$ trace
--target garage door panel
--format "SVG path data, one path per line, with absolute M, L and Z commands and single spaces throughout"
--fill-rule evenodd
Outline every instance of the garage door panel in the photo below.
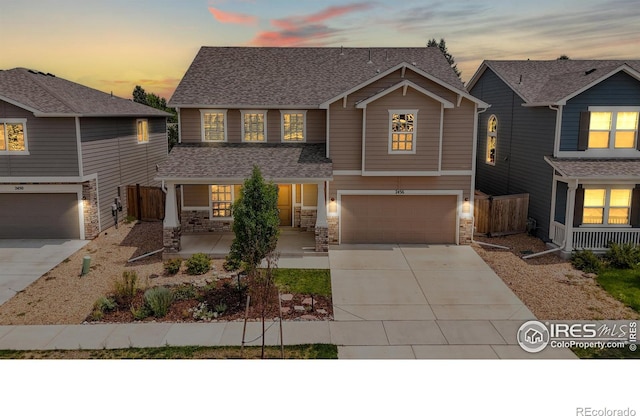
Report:
M 55 193 L 51 194 L 0 194 L 0 238 L 56 238 L 71 238 L 76 239 L 80 237 L 78 205 L 77 194 L 69 193 Z
M 341 239 L 343 243 L 455 243 L 457 210 L 457 196 L 450 195 L 343 195 L 341 203 Z

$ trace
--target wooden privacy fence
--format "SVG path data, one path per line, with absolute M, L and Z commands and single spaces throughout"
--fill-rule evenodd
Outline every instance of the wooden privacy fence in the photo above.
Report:
M 157 187 L 134 185 L 129 185 L 127 188 L 127 212 L 129 216 L 135 217 L 139 220 L 148 221 L 156 221 L 164 219 L 165 200 L 165 195 L 161 188 Z
M 492 196 L 480 193 L 475 195 L 474 210 L 475 224 L 476 232 L 490 236 L 495 236 L 520 233 L 527 231 L 527 220 L 528 214 L 529 194 L 521 194 L 498 196 Z

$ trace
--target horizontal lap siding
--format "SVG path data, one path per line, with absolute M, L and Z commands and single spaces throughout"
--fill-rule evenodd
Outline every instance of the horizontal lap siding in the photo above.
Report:
M 402 87 L 368 105 L 366 111 L 365 164 L 365 170 L 382 171 L 393 171 L 406 170 L 411 171 L 438 170 L 441 107 L 440 103 L 410 88 L 407 89 L 406 95 L 403 95 Z M 415 154 L 389 154 L 389 142 L 390 120 L 389 109 L 418 110 L 415 128 Z
M 185 108 L 180 110 L 179 125 L 182 143 L 198 143 L 202 141 L 201 132 L 201 114 L 199 109 L 189 109 Z
M 26 139 L 29 155 L 0 155 L 0 176 L 28 177 L 33 176 L 79 176 L 75 119 L 71 117 L 61 118 L 36 118 L 32 113 L 0 100 L 0 118 L 19 118 L 26 119 Z
M 475 105 L 469 100 L 463 99 L 460 106 L 453 109 L 445 109 L 444 114 L 444 131 L 442 153 L 442 170 L 471 170 L 473 161 L 474 129 L 474 119 Z
M 428 177 L 369 177 L 340 175 L 334 177 L 333 181 L 329 183 L 329 197 L 337 198 L 337 190 L 344 190 L 435 190 L 463 190 L 463 197 L 470 197 L 471 183 L 471 176 L 450 176 Z
M 207 208 L 208 210 L 209 204 L 209 185 L 182 185 L 183 207 L 194 207 Z
M 84 174 L 89 175 L 97 172 L 101 225 L 103 229 L 114 224 L 111 212 L 111 205 L 118 194 L 118 187 L 137 184 L 153 186 L 157 186 L 161 184 L 153 180 L 156 172 L 156 166 L 166 159 L 167 151 L 167 139 L 166 132 L 152 133 L 162 129 L 162 125 L 166 126 L 165 119 L 160 119 L 149 119 L 150 127 L 149 142 L 145 144 L 139 144 L 135 134 L 107 139 L 86 141 L 82 143 Z M 83 137 L 86 130 L 88 137 L 97 137 L 93 130 L 103 125 L 102 120 L 97 123 L 90 123 L 88 119 L 83 125 Z M 135 124 L 135 119 L 130 119 L 122 124 L 124 125 Z M 120 198 L 124 199 L 126 195 L 122 193 Z M 120 131 L 131 131 L 124 129 Z
M 578 151 L 578 146 L 580 112 L 588 111 L 589 106 L 640 106 L 640 82 L 625 73 L 618 73 L 605 80 L 586 91 L 569 100 L 563 111 L 563 115 L 560 148 L 561 151 Z

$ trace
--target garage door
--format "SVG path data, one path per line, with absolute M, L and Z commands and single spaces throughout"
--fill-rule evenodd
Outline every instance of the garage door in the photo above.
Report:
M 430 195 L 344 195 L 341 199 L 341 243 L 456 243 L 456 215 L 457 197 L 453 195 L 436 196 Z
M 54 193 L 52 194 L 0 194 L 0 238 L 80 238 L 77 194 Z

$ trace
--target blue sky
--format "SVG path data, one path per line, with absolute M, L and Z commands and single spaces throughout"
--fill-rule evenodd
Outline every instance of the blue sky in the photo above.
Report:
M 533 2 L 516 1 L 428 0 L 379 1 L 289 0 L 103 0 L 1 0 L 0 25 L 2 29 L 3 47 L 0 69 L 25 67 L 51 73 L 114 94 L 129 98 L 135 85 L 141 85 L 148 91 L 169 98 L 200 46 L 424 46 L 429 38 L 444 38 L 466 82 L 484 59 L 555 59 L 563 53 L 575 59 L 638 59 L 640 47 L 640 11 L 635 0 L 540 0 Z

